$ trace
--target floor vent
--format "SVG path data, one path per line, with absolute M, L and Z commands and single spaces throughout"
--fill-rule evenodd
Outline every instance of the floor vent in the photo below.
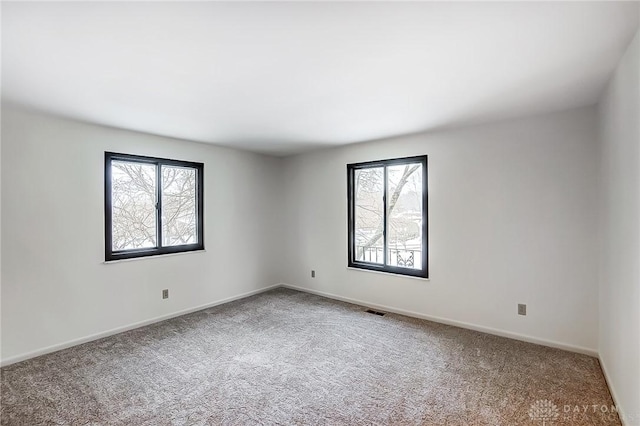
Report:
M 365 311 L 365 312 L 376 315 L 380 316 L 384 316 L 385 314 L 385 313 L 377 311 L 370 309 L 369 309 Z

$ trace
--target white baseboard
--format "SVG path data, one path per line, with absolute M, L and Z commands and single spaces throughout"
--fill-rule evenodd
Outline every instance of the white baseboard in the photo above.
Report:
M 612 397 L 615 406 L 618 410 L 619 416 L 622 426 L 626 426 L 627 424 L 625 420 L 624 411 L 622 407 L 618 403 L 619 400 L 607 369 L 606 365 L 603 360 L 601 356 L 598 356 L 599 362 L 607 385 Z
M 473 324 L 419 313 L 389 306 L 372 303 L 357 299 L 349 298 L 330 293 L 284 283 L 281 283 L 282 287 L 310 293 L 329 298 L 345 302 L 411 317 L 423 319 L 435 322 L 486 333 L 499 336 L 541 345 L 566 350 L 572 352 L 583 354 L 598 358 L 598 354 L 597 350 L 571 345 L 512 332 Z
M 74 346 L 103 338 L 148 325 L 191 313 L 212 307 L 248 297 L 280 287 L 282 284 L 276 284 L 227 298 L 171 313 L 146 320 L 123 326 L 58 344 L 53 345 L 33 351 L 21 354 L 4 359 L 0 361 L 2 367 L 26 360 L 32 358 L 54 352 Z

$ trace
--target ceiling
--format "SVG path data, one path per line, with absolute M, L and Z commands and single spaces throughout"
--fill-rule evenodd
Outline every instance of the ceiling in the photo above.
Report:
M 113 3 L 2 3 L 2 101 L 78 120 L 183 139 L 212 143 L 283 156 L 313 149 L 441 128 L 503 119 L 594 104 L 638 27 L 640 2 L 385 3 L 303 3 L 157 3 L 141 2 Z

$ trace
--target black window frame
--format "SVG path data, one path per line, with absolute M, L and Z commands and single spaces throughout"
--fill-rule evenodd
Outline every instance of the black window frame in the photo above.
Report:
M 105 152 L 104 161 L 104 178 L 105 198 L 104 202 L 105 210 L 105 261 L 111 261 L 160 255 L 204 250 L 204 164 L 202 163 L 112 152 Z M 113 225 L 112 198 L 112 164 L 113 160 L 128 162 L 150 164 L 156 165 L 156 247 L 139 249 L 113 250 L 113 238 L 112 229 Z M 196 170 L 196 185 L 197 243 L 174 246 L 162 246 L 162 187 L 161 183 L 162 166 L 167 166 L 191 168 Z
M 394 274 L 425 278 L 429 278 L 428 249 L 428 239 L 428 155 L 424 155 L 348 164 L 347 165 L 347 192 L 348 214 L 348 267 Z M 387 200 L 388 185 L 387 166 L 422 163 L 422 203 L 423 207 L 422 216 L 422 269 L 416 269 L 387 265 L 387 227 L 388 223 Z M 383 263 L 379 264 L 356 260 L 355 215 L 355 170 L 370 168 L 384 167 L 383 224 Z

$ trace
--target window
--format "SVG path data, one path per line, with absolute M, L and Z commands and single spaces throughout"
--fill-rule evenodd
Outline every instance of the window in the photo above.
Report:
M 173 160 L 105 152 L 105 261 L 205 249 L 204 248 L 203 231 L 203 164 Z
M 347 165 L 348 183 L 348 236 L 349 266 L 358 268 L 428 278 L 427 164 L 427 156 L 420 156 Z

